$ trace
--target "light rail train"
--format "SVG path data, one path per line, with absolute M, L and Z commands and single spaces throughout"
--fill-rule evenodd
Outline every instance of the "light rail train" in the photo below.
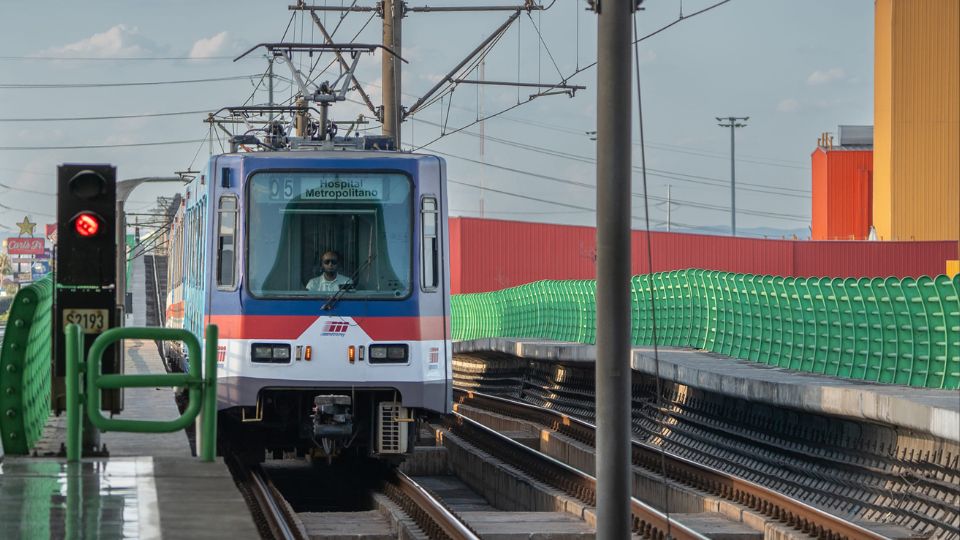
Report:
M 369 149 L 373 146 L 360 137 L 335 143 L 292 145 L 281 151 L 239 151 L 212 156 L 205 171 L 187 185 L 169 231 L 167 326 L 186 328 L 200 337 L 207 323 L 219 326 L 218 375 L 219 426 L 222 434 L 257 458 L 266 451 L 308 453 L 329 457 L 347 453 L 387 458 L 412 452 L 417 419 L 430 413 L 450 413 L 452 394 L 446 185 L 444 160 L 435 156 Z M 195 359 L 186 358 L 182 349 L 167 348 L 168 361 L 182 370 Z

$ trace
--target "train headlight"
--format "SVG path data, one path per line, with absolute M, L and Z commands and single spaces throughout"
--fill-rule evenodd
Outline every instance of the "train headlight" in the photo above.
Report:
M 407 363 L 409 356 L 409 347 L 405 344 L 385 344 L 381 345 L 369 345 L 369 361 L 371 364 L 382 363 Z
M 287 344 L 274 344 L 254 343 L 251 347 L 251 361 L 259 363 L 289 363 L 291 355 L 291 347 Z

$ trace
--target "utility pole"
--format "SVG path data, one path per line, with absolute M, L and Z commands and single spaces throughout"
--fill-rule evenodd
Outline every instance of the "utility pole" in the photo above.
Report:
M 671 214 L 672 210 L 671 197 L 671 188 L 672 186 L 668 184 L 667 187 L 667 231 L 670 232 L 671 230 Z
M 597 208 L 596 374 L 597 450 L 596 454 L 597 496 L 596 537 L 600 540 L 619 540 L 631 537 L 630 490 L 631 451 L 630 318 L 631 206 L 632 46 L 631 31 L 636 0 L 603 0 L 592 4 L 598 13 L 597 124 Z
M 274 104 L 274 75 L 273 71 L 274 63 L 274 58 L 268 54 L 268 106 L 272 107 Z M 272 111 L 269 116 L 270 123 L 274 118 Z
M 478 85 L 478 117 L 482 119 L 479 121 L 480 141 L 480 160 L 482 165 L 480 173 L 479 215 L 482 220 L 485 216 L 485 203 L 484 198 L 485 192 L 484 188 L 485 168 L 485 127 L 483 107 L 484 84 Z M 479 71 L 479 79 L 481 82 L 485 80 L 485 60 L 480 62 Z
M 737 117 L 732 116 L 728 117 L 716 117 L 719 127 L 730 128 L 731 144 L 731 232 L 732 236 L 736 236 L 735 203 L 735 129 L 745 127 L 749 117 Z
M 382 65 L 382 89 L 383 93 L 382 128 L 383 135 L 392 137 L 398 150 L 401 148 L 400 126 L 401 120 L 401 67 L 400 63 L 402 40 L 402 20 L 406 6 L 403 0 L 382 0 L 383 19 L 382 32 L 382 45 L 396 54 L 391 54 L 381 51 Z

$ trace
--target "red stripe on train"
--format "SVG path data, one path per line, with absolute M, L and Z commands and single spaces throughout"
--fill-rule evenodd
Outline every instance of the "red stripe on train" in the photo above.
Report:
M 296 340 L 319 318 L 315 316 L 305 316 L 211 315 L 208 319 L 208 323 L 217 325 L 219 329 L 219 337 L 225 339 L 259 339 Z M 375 341 L 412 341 L 449 339 L 449 328 L 444 327 L 444 318 L 439 316 L 429 317 L 354 317 L 356 324 Z

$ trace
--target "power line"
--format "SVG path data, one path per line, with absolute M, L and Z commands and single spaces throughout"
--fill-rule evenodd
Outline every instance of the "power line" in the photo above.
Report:
M 204 114 L 217 109 L 215 108 L 203 110 L 170 112 L 162 113 L 150 113 L 119 115 L 103 116 L 77 117 L 59 117 L 37 118 L 0 118 L 0 122 L 49 122 L 72 121 L 86 121 L 105 120 L 122 119 L 143 118 L 180 116 L 196 114 Z
M 166 145 L 193 144 L 206 141 L 205 139 L 199 139 L 195 140 L 171 141 L 136 143 L 116 144 L 94 145 L 49 146 L 0 146 L 0 151 L 11 150 L 16 151 L 39 150 L 54 150 L 77 149 L 117 148 L 132 147 L 157 146 Z
M 0 188 L 2 188 L 13 191 L 23 192 L 48 196 L 53 196 L 54 194 L 49 192 L 45 192 L 27 189 L 25 188 L 20 188 L 12 186 L 2 183 L 0 183 Z
M 591 157 L 572 154 L 513 140 L 484 135 L 484 140 L 489 140 L 515 148 L 519 148 L 569 160 L 592 164 L 596 164 L 596 159 Z M 723 179 L 666 170 L 647 168 L 649 175 L 680 181 L 720 188 L 727 188 L 730 184 Z M 754 183 L 740 182 L 745 185 L 755 186 L 759 188 L 740 188 L 741 190 L 789 197 L 809 199 L 808 192 L 791 188 L 785 188 Z M 436 123 L 414 118 L 414 121 L 437 127 L 441 126 Z M 477 138 L 481 136 L 474 132 L 463 130 L 461 133 Z M 640 170 L 637 166 L 633 166 L 633 170 Z
M 506 171 L 551 181 L 588 189 L 596 189 L 596 186 L 592 184 L 524 170 L 480 161 L 440 151 L 433 149 L 432 153 L 483 165 Z M 652 195 L 648 195 L 649 199 L 665 202 L 669 202 L 684 206 L 722 212 L 729 212 L 729 208 L 723 206 L 684 200 L 673 198 L 669 201 L 665 198 Z M 740 213 L 760 217 L 790 221 L 808 221 L 810 217 L 790 214 L 770 212 L 759 210 L 741 210 Z M 631 193 L 636 197 L 643 197 L 644 193 Z
M 260 76 L 255 74 L 253 75 L 234 76 L 215 78 L 162 81 L 133 82 L 125 83 L 11 83 L 0 84 L 0 88 L 5 89 L 53 89 L 86 88 L 125 87 L 189 84 L 243 80 L 251 79 Z
M 0 56 L 0 60 L 16 60 L 39 61 L 201 61 L 228 60 L 234 58 L 230 56 L 189 57 L 81 57 L 46 56 Z

